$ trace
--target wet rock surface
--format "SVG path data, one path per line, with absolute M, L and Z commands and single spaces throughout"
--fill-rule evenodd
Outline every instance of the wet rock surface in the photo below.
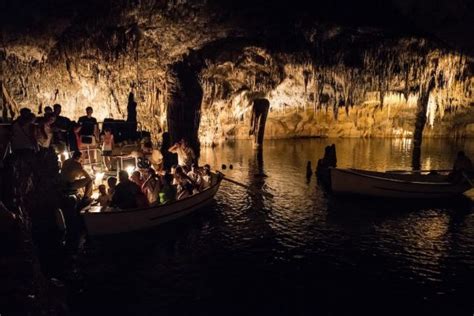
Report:
M 62 103 L 64 113 L 76 120 L 87 106 L 93 106 L 99 121 L 107 117 L 126 118 L 127 95 L 134 91 L 138 104 L 138 120 L 158 141 L 162 132 L 173 127 L 174 122 L 191 127 L 193 143 L 213 144 L 232 139 L 248 138 L 252 100 L 265 97 L 271 102 L 266 138 L 281 138 L 305 136 L 380 137 L 412 137 L 415 132 L 416 113 L 426 117 L 425 136 L 473 136 L 474 117 L 471 112 L 473 97 L 472 54 L 416 32 L 396 31 L 387 28 L 359 27 L 318 21 L 319 15 L 303 14 L 305 2 L 298 2 L 300 9 L 267 11 L 257 3 L 225 4 L 203 1 L 105 1 L 100 4 L 86 1 L 80 4 L 70 1 L 60 4 L 52 0 L 37 5 L 26 1 L 24 16 L 7 19 L 2 32 L 3 46 L 1 50 L 3 107 L 16 113 L 22 105 L 37 110 L 47 105 Z M 10 4 L 4 12 L 16 12 L 17 4 Z M 423 105 L 417 104 L 423 92 L 427 96 Z M 434 87 L 429 91 L 422 91 L 431 80 Z M 27 13 L 39 5 L 34 18 Z M 195 78 L 193 83 L 185 83 L 182 78 Z M 245 9 L 237 12 L 233 6 Z M 368 0 L 364 7 L 373 6 Z M 171 137 L 183 136 L 173 132 Z

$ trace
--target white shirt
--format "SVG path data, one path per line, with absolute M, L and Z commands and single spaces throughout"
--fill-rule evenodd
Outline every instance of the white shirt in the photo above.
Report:
M 181 166 L 185 166 L 190 167 L 195 157 L 194 151 L 190 147 L 182 148 L 181 146 L 177 148 L 176 152 L 178 156 L 178 164 Z

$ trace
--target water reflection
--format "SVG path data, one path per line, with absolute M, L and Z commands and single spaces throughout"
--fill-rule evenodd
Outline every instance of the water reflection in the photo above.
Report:
M 260 152 L 253 150 L 251 142 L 244 141 L 214 148 L 202 148 L 200 164 L 209 163 L 212 167 L 233 164 L 234 168 L 223 172 L 229 177 L 250 186 L 249 190 L 224 181 L 213 206 L 200 213 L 134 239 L 128 236 L 115 247 L 122 250 L 125 242 L 137 248 L 128 256 L 125 251 L 109 254 L 96 247 L 86 255 L 84 267 L 87 287 L 77 305 L 85 313 L 97 312 L 95 304 L 101 304 L 102 310 L 119 312 L 128 309 L 144 314 L 187 314 L 191 311 L 200 314 L 222 314 L 222 306 L 232 306 L 235 314 L 301 314 L 363 314 L 369 306 L 384 314 L 388 306 L 406 307 L 403 314 L 442 314 L 448 310 L 451 315 L 472 310 L 474 252 L 474 217 L 468 204 L 427 205 L 382 203 L 369 200 L 335 199 L 325 194 L 313 181 L 308 185 L 305 177 L 307 160 L 313 164 L 323 155 L 325 146 L 336 143 L 339 166 L 377 170 L 410 169 L 412 144 L 398 140 L 359 139 L 307 139 L 303 140 L 268 141 Z M 450 142 L 446 140 L 427 140 L 423 142 L 421 162 L 423 169 L 448 169 L 456 152 L 461 149 L 473 157 L 474 143 Z M 131 298 L 127 296 L 131 287 L 138 294 Z M 266 197 L 262 192 L 273 193 L 273 198 Z

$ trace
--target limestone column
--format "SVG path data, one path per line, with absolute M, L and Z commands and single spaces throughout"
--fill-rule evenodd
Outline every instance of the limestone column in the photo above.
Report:
M 270 105 L 269 101 L 266 99 L 255 99 L 253 103 L 252 112 L 249 135 L 254 135 L 254 140 L 253 144 L 254 148 L 260 148 L 263 144 L 264 134 L 266 121 Z

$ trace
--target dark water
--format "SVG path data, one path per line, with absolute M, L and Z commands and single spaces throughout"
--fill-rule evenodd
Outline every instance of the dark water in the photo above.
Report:
M 307 139 L 302 140 L 266 141 L 262 156 L 256 155 L 248 141 L 202 151 L 201 162 L 217 166 L 233 163 L 233 170 L 226 170 L 227 175 L 252 187 L 252 191 L 224 182 L 212 206 L 195 215 L 159 228 L 155 231 L 109 239 L 88 241 L 78 260 L 76 275 L 69 292 L 71 311 L 77 315 L 314 315 L 472 315 L 474 308 L 474 216 L 467 202 L 441 206 L 399 205 L 368 201 L 334 200 L 317 187 L 314 175 L 308 184 L 305 174 L 306 161 L 311 160 L 314 166 L 328 144 L 336 142 L 339 166 L 381 170 L 410 168 L 411 159 L 411 143 L 399 140 L 349 140 Z M 449 169 L 457 150 L 462 149 L 474 157 L 474 142 L 456 143 L 439 140 L 425 142 L 422 154 L 423 169 Z M 260 189 L 272 193 L 274 198 L 262 196 Z

